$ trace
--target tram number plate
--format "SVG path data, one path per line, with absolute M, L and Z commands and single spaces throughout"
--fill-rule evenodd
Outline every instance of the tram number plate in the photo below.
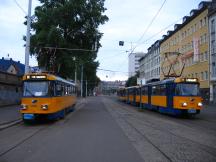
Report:
M 34 119 L 34 114 L 24 114 L 23 117 L 25 119 Z
M 190 109 L 189 108 L 188 113 L 196 113 L 196 109 Z

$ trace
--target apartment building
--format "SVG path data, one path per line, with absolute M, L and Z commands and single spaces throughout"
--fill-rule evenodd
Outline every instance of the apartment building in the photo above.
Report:
M 158 80 L 160 79 L 160 40 L 157 40 L 152 46 L 148 48 L 148 51 L 145 56 L 143 56 L 140 60 L 140 78 L 146 80 L 144 81 L 148 82 L 155 79 Z
M 129 77 L 131 77 L 135 75 L 137 71 L 138 72 L 139 70 L 139 62 L 140 58 L 144 56 L 146 54 L 142 52 L 137 52 L 135 53 L 130 53 L 128 57 L 128 67 Z
M 209 21 L 209 46 L 210 62 L 210 69 L 209 67 L 210 73 L 210 102 L 216 104 L 216 0 L 213 0 L 212 3 L 212 4 L 209 9 L 209 15 L 208 13 Z
M 192 9 L 189 16 L 184 16 L 182 24 L 176 24 L 173 31 L 168 31 L 166 36 L 165 34 L 161 42 L 160 50 L 161 62 L 161 66 L 160 79 L 164 79 L 164 74 L 168 74 L 169 70 L 171 75 L 180 74 L 183 67 L 185 65 L 182 75 L 182 77 L 192 77 L 199 78 L 200 82 L 201 93 L 205 101 L 208 102 L 209 98 L 209 92 L 210 87 L 209 80 L 209 40 L 208 33 L 209 35 L 208 24 L 208 9 L 212 2 L 203 2 L 198 5 L 198 9 Z M 176 59 L 177 57 L 176 53 L 180 53 L 178 59 Z M 170 64 L 174 66 L 170 71 Z M 165 57 L 167 54 L 167 58 Z

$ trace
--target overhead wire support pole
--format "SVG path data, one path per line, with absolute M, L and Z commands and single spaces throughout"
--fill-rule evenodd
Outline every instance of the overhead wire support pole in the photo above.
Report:
M 86 98 L 87 96 L 87 86 L 88 84 L 86 79 L 86 81 Z
M 81 66 L 81 97 L 83 97 L 83 63 Z
M 31 18 L 31 12 L 32 0 L 29 0 L 28 10 L 27 21 L 27 25 L 26 40 L 25 55 L 25 74 L 29 72 L 29 63 L 30 47 L 30 34 Z

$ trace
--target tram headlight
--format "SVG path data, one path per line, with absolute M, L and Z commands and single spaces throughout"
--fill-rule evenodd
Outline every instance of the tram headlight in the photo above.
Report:
M 27 105 L 23 104 L 22 105 L 22 106 L 21 110 L 25 110 L 29 107 Z
M 200 107 L 204 106 L 203 105 L 202 102 L 199 102 L 198 105 Z
M 186 107 L 187 105 L 186 101 L 185 103 L 184 101 L 182 104 L 183 107 Z
M 41 105 L 41 109 L 46 110 L 48 109 L 48 105 Z

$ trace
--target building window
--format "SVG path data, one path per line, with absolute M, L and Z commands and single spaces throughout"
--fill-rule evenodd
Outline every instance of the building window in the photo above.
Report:
M 208 58 L 208 52 L 206 50 L 205 55 L 205 59 L 207 62 Z
M 201 80 L 204 80 L 204 74 L 205 73 L 201 72 Z
M 195 73 L 195 77 L 198 78 L 199 78 L 198 73 Z
M 202 26 L 202 20 L 201 18 L 199 28 L 203 27 Z
M 206 17 L 204 17 L 203 26 L 207 25 L 206 24 Z
M 208 71 L 205 71 L 205 80 L 208 80 Z
M 211 22 L 211 32 L 215 32 L 215 21 L 214 18 Z

